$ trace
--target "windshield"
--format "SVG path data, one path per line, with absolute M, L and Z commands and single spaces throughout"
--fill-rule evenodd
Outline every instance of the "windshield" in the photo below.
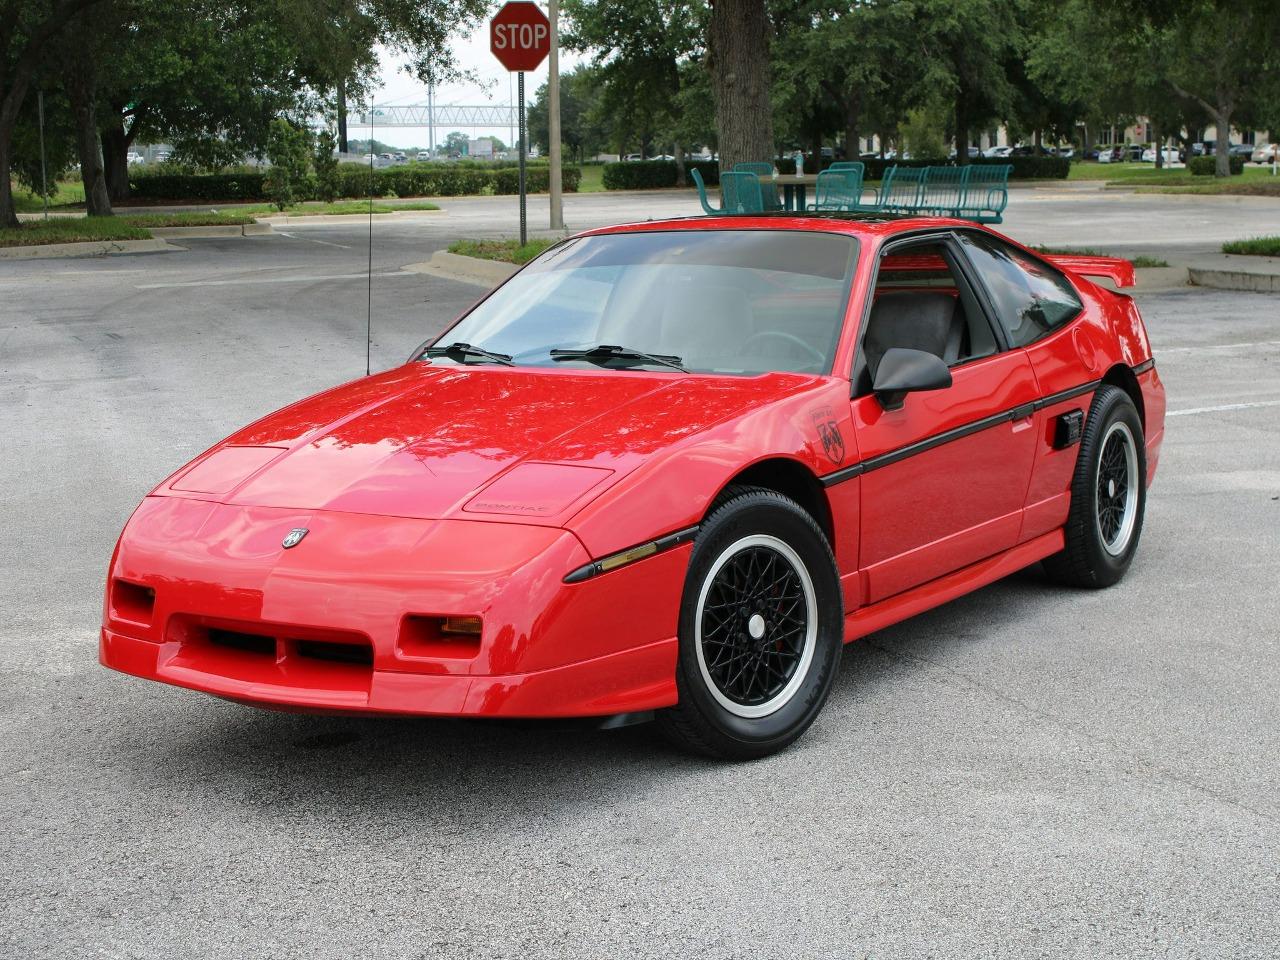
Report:
M 456 344 L 509 356 L 516 365 L 665 369 L 675 365 L 694 372 L 750 375 L 773 371 L 829 373 L 856 258 L 856 241 L 848 236 L 818 232 L 763 230 L 701 230 L 615 234 L 580 238 L 551 249 L 501 287 L 437 340 L 439 347 Z M 476 351 L 436 350 L 432 363 L 486 362 Z

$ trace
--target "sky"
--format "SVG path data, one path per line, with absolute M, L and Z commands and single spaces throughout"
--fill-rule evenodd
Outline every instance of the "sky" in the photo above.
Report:
M 436 88 L 436 105 L 508 105 L 514 102 L 515 74 L 509 74 L 490 52 L 488 21 L 478 26 L 471 36 L 455 38 L 452 47 L 460 66 L 473 72 L 479 81 L 446 84 Z M 376 106 L 426 104 L 427 88 L 403 70 L 403 60 L 391 52 L 380 50 L 381 86 L 373 95 Z M 427 147 L 428 132 L 425 126 L 375 129 L 377 140 L 402 148 Z M 532 103 L 537 89 L 547 80 L 548 68 L 545 61 L 537 71 L 526 73 L 526 103 Z M 510 144 L 510 130 L 505 127 L 462 130 L 471 137 L 496 136 Z M 585 58 L 581 55 L 561 50 L 560 71 L 566 73 Z M 350 123 L 348 133 L 353 140 L 368 137 L 369 127 Z M 456 127 L 436 127 L 436 142 L 440 143 Z

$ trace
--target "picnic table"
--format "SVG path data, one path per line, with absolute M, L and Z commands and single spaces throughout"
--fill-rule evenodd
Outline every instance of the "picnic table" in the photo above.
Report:
M 777 173 L 770 178 L 761 178 L 761 188 L 767 190 L 771 184 L 781 189 L 783 208 L 789 211 L 803 211 L 806 207 L 807 190 L 815 186 L 818 181 L 818 174 L 805 174 L 798 176 L 794 174 Z

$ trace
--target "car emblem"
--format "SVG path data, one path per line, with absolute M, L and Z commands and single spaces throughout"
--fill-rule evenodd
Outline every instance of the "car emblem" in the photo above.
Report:
M 282 546 L 286 549 L 292 548 L 301 542 L 308 532 L 308 528 L 293 528 L 285 537 L 282 542 Z

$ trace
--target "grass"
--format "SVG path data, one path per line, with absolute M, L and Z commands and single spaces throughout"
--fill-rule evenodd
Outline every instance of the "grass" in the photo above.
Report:
M 581 178 L 578 189 L 578 193 L 595 193 L 604 191 L 603 180 L 604 165 L 600 164 L 581 166 Z
M 0 228 L 0 247 L 4 247 L 92 241 L 149 239 L 152 235 L 144 228 L 114 217 L 102 217 L 82 218 L 61 217 L 56 219 L 25 222 L 17 228 Z
M 83 186 L 79 180 L 73 181 L 58 181 L 55 186 L 55 193 L 49 200 L 50 209 L 83 204 L 85 200 Z M 44 209 L 43 201 L 38 195 L 27 191 L 11 181 L 11 186 L 15 210 L 20 213 L 39 213 Z
M 1048 246 L 1035 246 L 1031 248 L 1045 255 L 1080 256 L 1116 256 L 1087 248 L 1059 248 Z M 1169 266 L 1168 262 L 1162 259 L 1143 255 L 1133 257 L 1123 257 L 1130 261 L 1135 268 L 1163 268 Z
M 536 238 L 521 246 L 516 239 L 498 240 L 475 240 L 465 239 L 456 241 L 448 246 L 448 252 L 483 259 L 500 261 L 523 265 L 551 246 L 556 241 L 551 239 Z
M 133 225 L 146 228 L 223 225 L 239 225 L 255 223 L 254 217 L 240 212 L 211 212 L 156 213 L 152 214 L 126 214 L 119 216 L 120 220 Z
M 1221 249 L 1224 254 L 1232 254 L 1258 256 L 1280 257 L 1280 236 L 1267 236 L 1227 242 L 1223 244 Z

